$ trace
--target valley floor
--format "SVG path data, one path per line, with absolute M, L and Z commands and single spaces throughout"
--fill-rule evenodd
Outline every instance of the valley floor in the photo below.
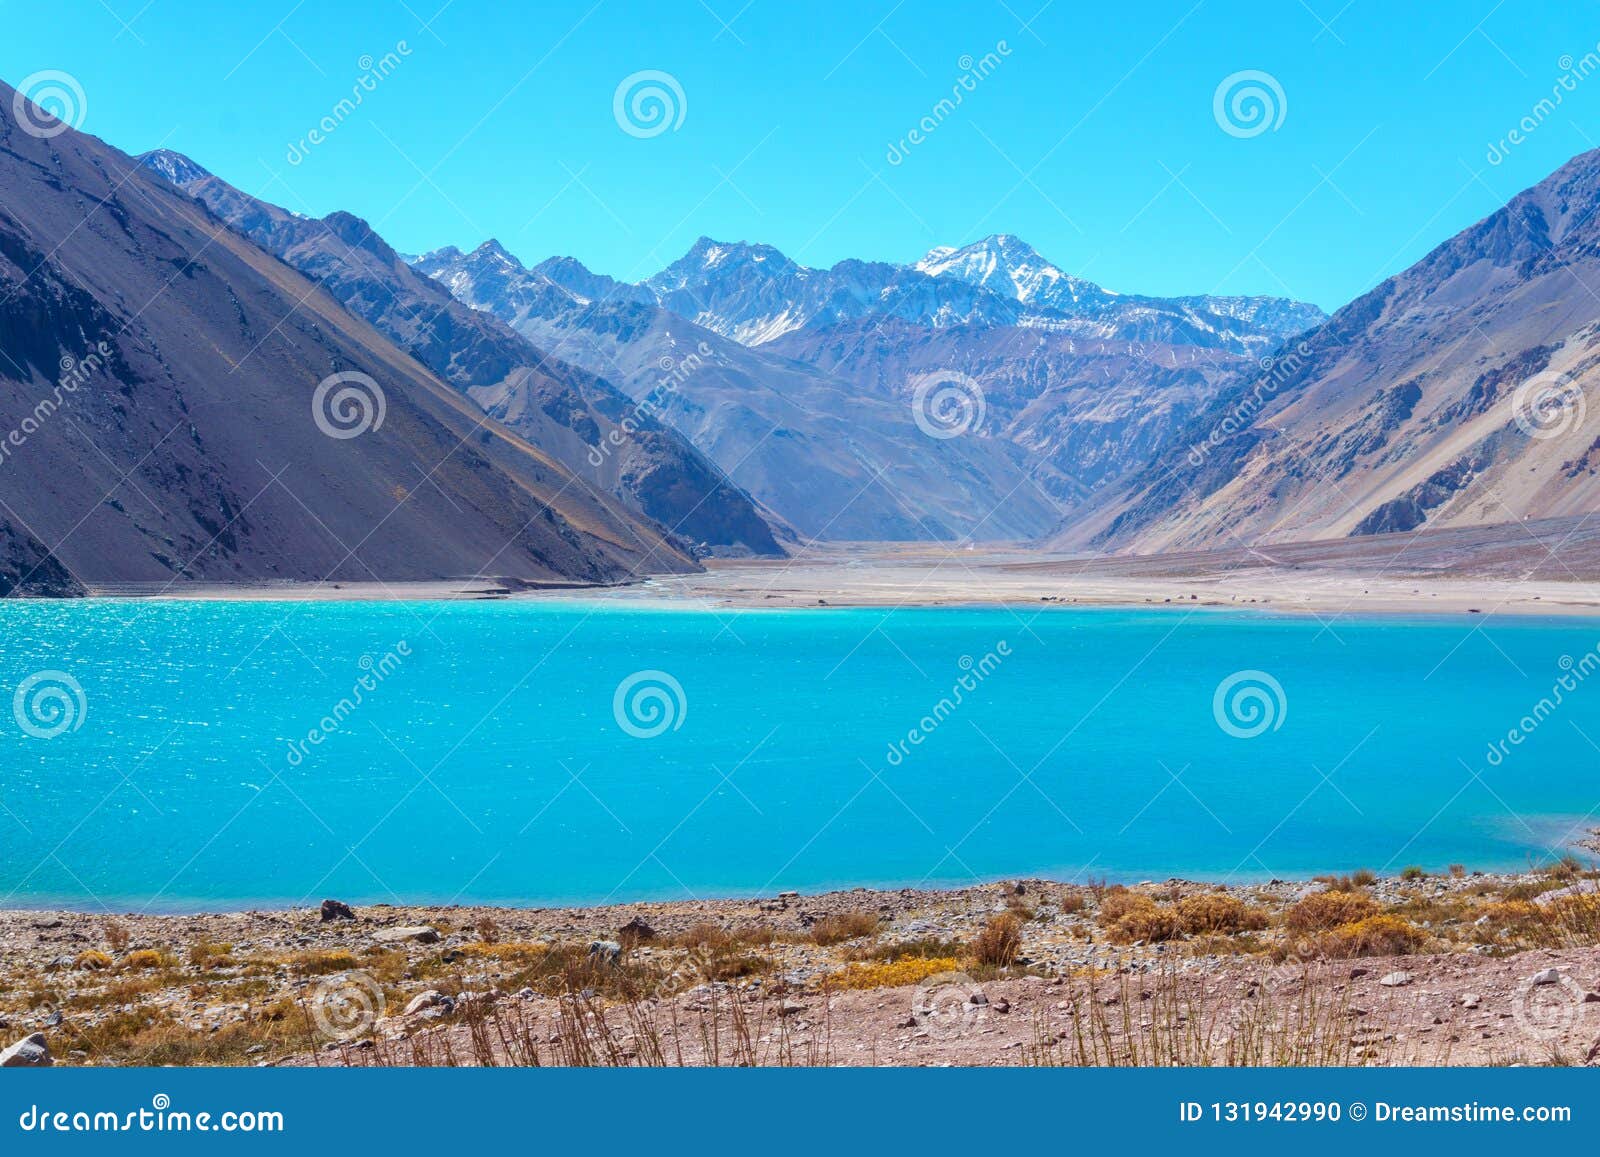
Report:
M 753 900 L 652 903 L 593 909 L 362 908 L 349 914 L 311 910 L 183 916 L 0 912 L 0 1045 L 32 1036 L 65 1065 L 560 1065 L 1135 1065 L 1590 1064 L 1600 1057 L 1600 876 L 1569 860 L 1529 874 L 1353 877 L 1223 887 L 1172 881 L 1126 888 L 1032 880 L 943 891 L 854 891 Z
M 972 606 L 992 605 L 1217 608 L 1333 616 L 1349 614 L 1471 614 L 1590 615 L 1600 613 L 1600 519 L 1583 518 L 1486 527 L 1145 556 L 1051 556 L 1025 546 L 924 544 L 819 544 L 795 548 L 791 558 L 775 560 L 710 560 L 702 574 L 655 577 L 616 587 L 513 588 L 489 577 L 422 583 L 225 584 L 187 583 L 146 590 L 129 586 L 92 588 L 92 595 L 214 599 L 360 600 L 524 598 L 631 601 L 744 608 Z

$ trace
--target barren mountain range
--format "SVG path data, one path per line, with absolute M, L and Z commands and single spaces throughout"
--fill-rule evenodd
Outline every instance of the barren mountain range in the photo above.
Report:
M 1167 299 L 1121 296 L 1064 273 L 1014 236 L 998 235 L 960 250 L 938 249 L 914 266 L 846 260 L 826 270 L 803 267 L 770 246 L 701 240 L 662 272 L 635 285 L 594 273 L 569 256 L 527 267 L 492 240 L 469 253 L 445 247 L 415 262 L 465 303 L 494 314 L 536 343 L 614 382 L 637 399 L 660 399 L 662 413 L 743 487 L 806 537 L 860 540 L 1034 539 L 1053 534 L 1148 456 L 1254 354 L 1323 318 L 1316 307 L 1269 298 Z M 916 390 L 925 375 L 961 374 L 982 404 L 958 437 L 930 437 Z M 659 366 L 680 364 L 694 350 L 693 371 L 676 374 L 665 391 Z
M 347 581 L 469 577 L 603 582 L 695 568 L 704 554 L 776 556 L 804 541 L 1033 541 L 1055 551 L 1151 553 L 1588 517 L 1600 504 L 1600 439 L 1587 411 L 1587 389 L 1600 358 L 1600 152 L 1585 154 L 1328 319 L 1314 306 L 1272 297 L 1153 297 L 1115 293 L 1064 271 L 1004 233 L 903 264 L 853 260 L 810 269 L 770 246 L 705 239 L 644 281 L 620 282 L 565 256 L 528 266 L 495 241 L 406 259 L 349 212 L 313 219 L 246 194 L 182 155 L 161 149 L 136 161 L 74 130 L 41 139 L 10 120 L 11 90 L 0 87 L 0 422 L 11 431 L 0 454 L 0 593 L 74 593 L 86 586 L 273 579 Z M 330 433 L 317 405 L 355 407 L 362 430 Z
M 179 154 L 161 150 L 141 160 L 199 200 L 240 233 L 309 278 L 500 421 L 562 462 L 586 488 L 610 495 L 691 542 L 719 553 L 781 555 L 769 526 L 745 494 L 732 485 L 678 433 L 638 407 L 604 381 L 531 344 L 494 317 L 460 304 L 432 280 L 415 272 L 363 220 L 342 211 L 315 220 L 246 195 Z
M 641 570 L 693 570 L 696 562 L 657 525 L 583 486 L 548 452 L 496 422 L 322 290 L 221 223 L 197 203 L 116 150 L 73 130 L 42 138 L 12 120 L 13 91 L 0 84 L 0 426 L 7 431 L 0 475 L 0 556 L 6 593 L 73 593 L 86 583 L 164 584 L 185 579 L 403 580 L 490 574 L 530 580 L 617 581 Z
M 1548 178 L 1341 310 L 1325 324 L 1283 347 L 1264 369 L 1234 378 L 1100 515 L 1075 526 L 1061 540 L 1149 552 L 1251 541 L 1296 541 L 1558 518 L 1581 519 L 1600 509 L 1600 423 L 1588 404 L 1600 353 L 1600 150 L 1576 157 Z

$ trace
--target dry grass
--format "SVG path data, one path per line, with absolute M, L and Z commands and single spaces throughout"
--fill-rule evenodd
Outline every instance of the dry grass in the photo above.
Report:
M 810 931 L 810 939 L 817 945 L 826 947 L 852 940 L 876 936 L 881 928 L 881 919 L 877 914 L 861 911 L 825 916 L 813 924 Z
M 1272 971 L 1250 982 L 1246 999 L 1235 1002 L 1171 969 L 1143 976 L 1092 977 L 1072 985 L 1064 997 L 1065 1014 L 1053 1011 L 1036 1019 L 1034 1044 L 1025 1051 L 1023 1063 L 1040 1066 L 1338 1066 L 1376 1058 L 1361 1056 L 1347 1025 L 1349 1009 L 1342 985 L 1326 970 Z
M 1330 890 L 1307 896 L 1289 908 L 1284 916 L 1284 924 L 1291 932 L 1304 933 L 1327 931 L 1344 924 L 1353 923 L 1377 915 L 1381 906 L 1367 895 L 1356 891 Z
M 1015 961 L 1020 952 L 1022 943 L 1022 923 L 1015 914 L 1008 912 L 991 917 L 972 943 L 972 955 L 979 965 L 997 968 L 1009 968 Z

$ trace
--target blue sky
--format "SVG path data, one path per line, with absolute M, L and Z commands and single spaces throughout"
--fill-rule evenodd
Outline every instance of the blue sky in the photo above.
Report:
M 1 5 L 0 74 L 11 85 L 44 68 L 70 72 L 87 98 L 82 127 L 131 152 L 162 145 L 183 151 L 244 189 L 304 212 L 356 211 L 404 251 L 497 238 L 528 261 L 569 253 L 602 272 L 637 280 L 677 257 L 699 236 L 767 241 L 808 265 L 855 257 L 902 261 L 994 232 L 1017 233 L 1065 269 L 1120 291 L 1278 293 L 1336 308 L 1600 140 L 1600 72 L 1571 84 L 1554 110 L 1534 110 L 1600 41 L 1593 5 L 1538 1 L 1405 4 L 1372 0 L 1095 4 L 1025 0 L 781 3 L 768 0 L 503 4 L 464 0 L 239 1 L 115 0 Z M 681 125 L 646 138 L 625 132 L 613 113 L 618 83 L 644 69 L 669 73 L 683 93 Z M 1282 123 L 1255 136 L 1224 132 L 1213 111 L 1223 78 L 1248 69 L 1269 74 L 1282 93 Z M 348 115 L 333 113 L 372 61 L 392 52 L 397 63 Z M 952 112 L 935 107 L 985 55 L 993 61 Z M 293 164 L 289 148 L 331 114 L 337 126 Z M 1493 165 L 1486 155 L 1528 116 L 1537 126 Z M 887 155 L 926 116 L 937 124 L 895 164 Z

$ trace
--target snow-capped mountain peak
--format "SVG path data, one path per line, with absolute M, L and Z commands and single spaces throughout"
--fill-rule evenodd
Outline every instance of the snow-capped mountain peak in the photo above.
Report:
M 143 153 L 138 159 L 142 165 L 154 171 L 171 183 L 181 188 L 197 180 L 203 179 L 213 174 L 186 156 L 173 150 L 162 148 Z
M 995 234 L 974 243 L 957 248 L 936 246 L 914 268 L 933 277 L 951 277 L 976 285 L 1026 305 L 1047 308 L 1060 308 L 1104 300 L 1114 295 L 1091 282 L 1068 274 L 1047 260 L 1026 242 L 1011 234 Z

